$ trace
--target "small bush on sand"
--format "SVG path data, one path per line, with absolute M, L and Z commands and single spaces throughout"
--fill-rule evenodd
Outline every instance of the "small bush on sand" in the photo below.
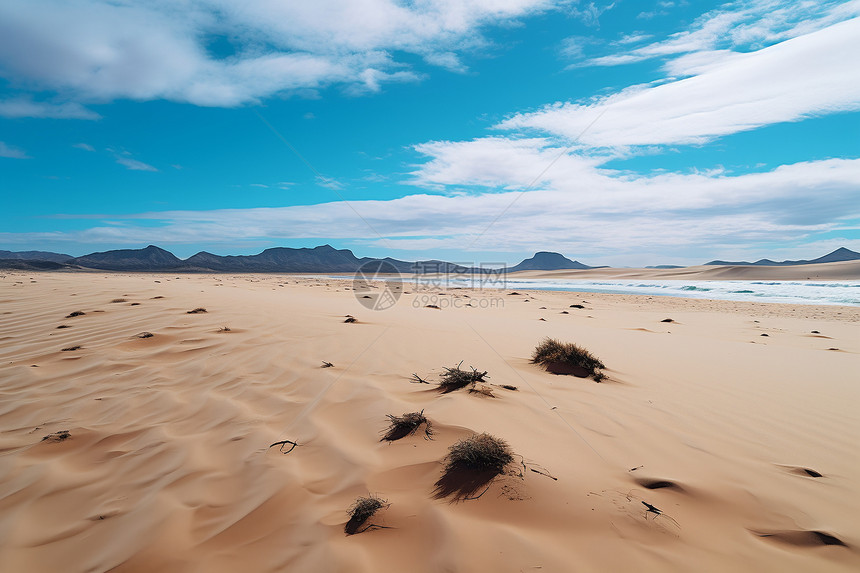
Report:
M 381 499 L 374 496 L 358 497 L 346 512 L 351 516 L 345 525 L 344 530 L 347 535 L 352 535 L 357 533 L 361 533 L 374 526 L 371 524 L 363 528 L 362 527 L 376 512 L 386 506 L 387 500 Z
M 424 436 L 428 439 L 432 439 L 433 432 L 431 422 L 426 418 L 422 410 L 419 412 L 406 413 L 401 416 L 387 415 L 389 422 L 389 426 L 380 441 L 395 441 L 408 436 L 413 435 L 424 425 Z
M 480 372 L 472 366 L 471 371 L 462 370 L 460 366 L 462 362 L 453 368 L 444 368 L 438 388 L 441 393 L 449 393 L 479 382 L 484 382 L 487 375 L 486 371 Z
M 434 498 L 440 499 L 452 496 L 454 500 L 474 499 L 477 492 L 482 489 L 486 490 L 494 479 L 505 472 L 514 460 L 514 455 L 506 441 L 485 433 L 472 435 L 452 445 L 445 459 L 445 467 L 442 477 L 435 483 Z
M 86 314 L 82 311 L 75 311 L 64 317 L 67 318 L 71 318 L 84 315 Z
M 207 313 L 206 309 L 202 307 L 199 307 L 192 310 L 188 311 L 187 310 L 187 314 L 194 314 Z
M 546 338 L 535 349 L 531 361 L 542 366 L 548 371 L 555 374 L 570 374 L 580 377 L 591 376 L 596 382 L 605 378 L 605 374 L 600 370 L 606 367 L 599 359 L 587 350 L 573 343 L 564 343 L 554 339 Z
M 123 298 L 117 298 L 110 301 L 112 303 L 120 303 L 127 302 L 127 299 Z

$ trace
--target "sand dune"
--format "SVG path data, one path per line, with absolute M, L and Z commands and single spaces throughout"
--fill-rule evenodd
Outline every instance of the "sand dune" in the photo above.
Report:
M 0 280 L 0 568 L 10 572 L 96 571 L 296 572 L 463 571 L 853 571 L 860 569 L 860 457 L 856 456 L 860 429 L 860 308 L 812 307 L 576 293 L 435 291 L 450 304 L 429 310 L 422 293 L 408 292 L 393 309 L 375 313 L 356 302 L 348 281 L 280 276 L 206 276 L 7 273 Z M 456 503 L 432 497 L 449 446 L 478 431 L 506 439 L 523 471 L 497 478 L 479 499 Z M 607 364 L 605 383 L 549 374 L 528 363 L 532 349 L 545 335 L 578 342 Z M 409 380 L 413 372 L 430 383 L 459 361 L 488 372 L 492 397 L 459 391 L 444 394 Z M 391 415 L 423 410 L 434 428 L 432 441 L 418 433 L 389 443 L 380 440 Z M 370 493 L 390 503 L 371 519 L 381 528 L 350 536 L 343 534 L 351 503 Z M 283 439 L 300 444 L 287 453 L 269 445 Z

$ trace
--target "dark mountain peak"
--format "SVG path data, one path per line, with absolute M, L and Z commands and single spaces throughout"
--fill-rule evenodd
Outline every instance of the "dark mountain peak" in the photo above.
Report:
M 182 261 L 169 252 L 154 245 L 150 245 L 142 249 L 126 249 L 98 252 L 75 258 L 72 262 L 84 267 L 105 270 L 137 270 L 141 271 L 174 269 L 182 265 Z
M 856 252 L 844 247 L 840 247 L 830 253 L 810 262 L 835 262 L 855 260 L 860 259 L 860 253 Z
M 594 268 L 573 260 L 571 260 L 556 252 L 541 251 L 536 253 L 533 257 L 524 260 L 517 265 L 509 269 L 510 272 L 514 272 L 526 270 L 556 270 L 569 269 L 580 270 Z

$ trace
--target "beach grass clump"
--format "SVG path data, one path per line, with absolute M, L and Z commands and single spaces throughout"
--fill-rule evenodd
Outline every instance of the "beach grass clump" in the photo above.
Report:
M 432 439 L 433 432 L 431 422 L 425 417 L 423 409 L 419 412 L 406 413 L 401 416 L 387 415 L 389 421 L 389 425 L 380 441 L 395 441 L 408 436 L 413 435 L 424 425 L 424 435 L 426 439 Z
M 387 501 L 372 495 L 359 497 L 354 502 L 347 511 L 350 517 L 344 528 L 345 534 L 350 535 L 363 532 L 372 527 L 372 525 L 362 528 L 367 521 L 378 511 L 387 505 Z
M 514 454 L 508 444 L 503 440 L 486 433 L 476 433 L 453 444 L 444 461 L 445 465 L 442 477 L 436 482 L 433 496 L 437 499 L 452 497 L 455 501 L 475 498 L 475 494 L 482 489 L 486 490 L 494 479 L 505 472 L 514 461 Z
M 188 314 L 196 314 L 207 313 L 207 312 L 206 308 L 200 307 L 199 307 L 192 310 L 185 312 Z
M 566 343 L 550 338 L 545 338 L 535 349 L 532 356 L 531 362 L 542 366 L 548 371 L 555 374 L 571 374 L 581 378 L 590 376 L 596 381 L 604 380 L 605 374 L 600 370 L 606 367 L 603 362 L 587 350 L 573 343 Z
M 82 311 L 73 311 L 64 318 L 72 318 L 85 315 L 86 314 Z
M 460 368 L 461 363 L 452 368 L 445 367 L 438 386 L 438 390 L 442 393 L 449 393 L 480 382 L 484 382 L 487 375 L 486 371 L 480 372 L 472 366 L 470 370 L 464 370 Z

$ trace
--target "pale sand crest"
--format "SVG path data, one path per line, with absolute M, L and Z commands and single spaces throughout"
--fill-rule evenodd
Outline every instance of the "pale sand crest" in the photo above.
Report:
M 859 308 L 794 306 L 592 294 L 446 291 L 443 310 L 425 309 L 419 294 L 407 293 L 393 309 L 369 311 L 355 301 L 348 281 L 272 276 L 45 274 L 7 273 L 0 281 L 0 568 L 4 572 L 145 571 L 246 572 L 515 571 L 860 571 L 860 339 Z M 505 439 L 526 462 L 558 479 L 530 471 L 496 480 L 480 499 L 456 503 L 431 498 L 448 446 L 475 431 Z M 528 363 L 533 348 L 545 335 L 579 343 L 606 362 L 606 383 L 549 374 Z M 412 372 L 430 381 L 459 361 L 489 372 L 490 383 L 518 386 L 517 392 L 493 386 L 493 399 L 459 391 L 443 395 L 409 380 Z M 433 441 L 417 434 L 389 444 L 380 442 L 387 415 L 423 410 L 434 426 Z M 346 510 L 357 497 L 373 493 L 390 502 L 372 521 L 387 528 L 345 536 Z M 504 308 L 465 307 L 466 296 L 503 300 Z M 301 444 L 287 455 L 268 445 L 287 438 Z M 67 429 L 68 439 L 41 439 Z M 662 516 L 647 511 L 643 501 L 661 510 Z

